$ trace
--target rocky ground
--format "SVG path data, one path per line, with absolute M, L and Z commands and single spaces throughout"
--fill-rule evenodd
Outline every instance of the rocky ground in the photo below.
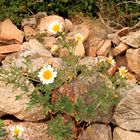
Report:
M 127 77 L 127 81 L 132 87 L 129 89 L 120 91 L 122 98 L 120 102 L 115 109 L 114 114 L 110 117 L 104 120 L 103 118 L 95 123 L 91 125 L 84 131 L 79 136 L 79 140 L 140 140 L 140 88 L 139 84 L 140 78 L 140 30 L 133 31 L 131 28 L 127 27 L 112 32 L 112 31 L 102 25 L 98 19 L 88 19 L 80 18 L 77 20 L 73 19 L 69 20 L 55 15 L 47 16 L 46 13 L 39 13 L 28 19 L 24 19 L 22 23 L 22 29 L 20 30 L 8 19 L 0 23 L 0 58 L 2 67 L 10 67 L 11 65 L 15 65 L 18 67 L 24 67 L 21 56 L 26 56 L 31 55 L 32 57 L 33 69 L 35 70 L 39 68 L 45 64 L 51 64 L 55 67 L 63 67 L 61 58 L 68 54 L 67 49 L 62 48 L 57 52 L 54 51 L 54 47 L 58 39 L 57 37 L 50 34 L 43 36 L 40 34 L 44 31 L 48 29 L 49 23 L 56 19 L 65 25 L 63 29 L 67 34 L 67 39 L 70 40 L 74 37 L 76 33 L 81 33 L 83 36 L 82 42 L 78 43 L 74 51 L 75 55 L 80 56 L 81 58 L 81 63 L 92 63 L 98 55 L 104 57 L 111 56 L 115 59 L 116 63 L 115 67 L 109 71 L 110 76 L 121 66 L 127 67 L 128 71 Z M 43 111 L 42 107 L 34 107 L 29 112 L 26 108 L 29 101 L 29 96 L 34 88 L 35 86 L 31 85 L 29 93 L 23 96 L 21 100 L 15 100 L 15 96 L 22 94 L 22 91 L 19 89 L 15 90 L 10 86 L 7 87 L 4 82 L 0 82 L 0 117 L 3 117 L 5 120 L 5 124 L 7 128 L 12 125 L 19 124 L 28 128 L 26 132 L 26 140 L 53 140 L 48 134 L 43 131 L 47 129 L 47 124 L 43 121 L 46 117 Z M 6 116 L 10 115 L 15 117 L 13 120 Z M 5 140 L 9 140 L 11 138 L 5 138 Z

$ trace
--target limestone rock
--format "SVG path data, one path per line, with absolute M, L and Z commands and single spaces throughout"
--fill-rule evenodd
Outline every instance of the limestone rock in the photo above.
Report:
M 4 128 L 7 130 L 7 133 L 11 127 L 14 126 L 18 125 L 23 127 L 25 131 L 24 130 L 23 134 L 22 138 L 26 140 L 54 140 L 53 138 L 48 135 L 47 131 L 48 127 L 46 123 L 44 122 L 37 123 L 27 122 L 12 122 L 14 123 L 10 124 Z M 11 134 L 9 133 L 5 138 L 4 140 L 11 140 L 12 138 Z
M 83 43 L 79 42 L 76 46 L 74 50 L 74 54 L 81 57 L 84 56 L 85 52 L 85 49 Z
M 3 42 L 4 42 L 8 44 L 15 43 L 22 43 L 23 41 L 24 36 L 24 32 L 23 32 L 16 27 L 12 22 L 10 19 L 6 19 L 6 20 L 2 22 L 0 34 L 0 41 Z
M 5 115 L 7 114 L 1 111 L 0 112 L 0 117 L 1 117 Z
M 129 48 L 128 45 L 122 42 L 120 44 L 113 49 L 113 53 L 115 57 L 116 56 L 122 54 Z
M 133 32 L 132 32 L 128 35 L 121 38 L 121 41 L 129 45 L 134 48 L 139 48 L 140 46 L 140 29 L 139 31 Z
M 120 41 L 121 42 L 120 38 L 117 34 L 113 33 L 114 34 L 108 34 L 107 36 L 114 44 L 119 45 Z
M 49 15 L 51 16 L 46 16 L 43 18 L 41 18 L 40 23 L 38 26 L 39 31 L 42 32 L 47 32 L 49 37 L 50 34 L 50 36 L 53 35 L 52 33 L 48 32 L 48 28 L 51 22 L 52 24 L 53 21 L 57 21 L 63 24 L 63 26 L 62 31 L 63 31 L 65 27 L 65 23 L 63 18 L 59 16 L 55 15 Z
M 140 138 L 140 133 L 136 132 L 126 131 L 118 127 L 114 129 L 113 136 L 113 140 L 139 140 Z
M 74 27 L 73 23 L 68 19 L 65 19 L 65 26 L 66 30 L 65 28 L 66 32 L 72 31 Z
M 53 45 L 55 45 L 57 43 L 57 39 L 56 38 L 52 36 L 53 37 L 44 37 L 43 40 L 44 38 L 43 45 L 45 49 L 51 49 Z
M 35 37 L 37 33 L 32 27 L 28 26 L 24 26 L 24 30 L 26 41 L 29 41 L 30 39 Z
M 35 106 L 31 109 L 27 109 L 28 105 L 27 104 L 29 103 L 30 99 L 31 93 L 34 89 L 34 87 L 31 83 L 29 86 L 29 92 L 27 93 L 25 93 L 19 88 L 14 89 L 13 85 L 10 84 L 6 85 L 3 80 L 1 83 L 0 81 L 0 111 L 5 113 L 8 114 L 14 115 L 16 117 L 21 120 L 32 121 L 36 121 L 45 119 L 46 116 L 44 111 L 42 107 L 40 106 Z M 16 96 L 22 95 L 20 94 L 23 94 L 22 98 L 16 100 Z M 28 80 L 27 83 L 29 82 Z
M 28 18 L 24 18 L 21 24 L 22 27 L 26 26 L 30 26 L 31 27 L 36 26 L 37 22 L 35 17 L 32 17 Z
M 123 91 L 123 97 L 119 104 L 117 106 L 113 117 L 114 123 L 122 128 L 126 129 L 127 130 L 140 131 L 140 120 L 139 116 L 140 112 L 140 86 L 136 86 L 131 89 Z
M 111 40 L 107 40 L 102 44 L 104 45 L 100 45 L 102 46 L 97 50 L 97 55 L 100 56 L 107 56 L 111 47 Z
M 80 137 L 79 139 L 82 140 L 112 140 L 111 131 L 111 127 L 108 125 L 98 124 L 94 124 L 90 126 L 83 132 L 83 133 Z
M 128 49 L 126 53 L 127 64 L 128 68 L 131 72 L 134 72 L 136 74 L 139 79 L 140 77 L 140 62 L 139 64 L 140 58 L 140 48 L 138 49 Z
M 60 51 L 59 57 L 64 57 L 68 55 L 69 53 L 68 49 L 66 48 L 62 48 Z
M 74 26 L 73 30 L 69 33 L 68 34 L 66 38 L 68 40 L 75 40 L 75 36 L 78 34 L 80 34 L 82 37 L 81 43 L 82 42 L 86 41 L 89 36 L 90 32 L 88 27 L 86 25 L 80 24 L 75 26 Z

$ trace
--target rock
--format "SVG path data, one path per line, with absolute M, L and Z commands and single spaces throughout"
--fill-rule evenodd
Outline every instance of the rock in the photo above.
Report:
M 97 53 L 96 47 L 89 47 L 86 51 L 86 55 L 89 56 L 95 57 L 96 55 L 96 51 Z
M 54 37 L 45 37 L 43 38 L 44 42 L 43 40 L 43 45 L 45 49 L 51 49 L 53 45 L 57 44 L 57 39 Z
M 33 109 L 26 109 L 29 107 L 28 104 L 30 100 L 31 93 L 33 92 L 34 88 L 34 87 L 30 82 L 29 88 L 29 92 L 26 93 L 19 88 L 14 89 L 13 85 L 9 84 L 8 85 L 3 81 L 1 82 L 0 83 L 0 111 L 4 112 L 4 113 L 13 115 L 19 119 L 21 120 L 32 121 L 37 121 L 42 120 L 46 118 L 45 111 L 44 113 L 43 107 L 39 106 L 35 106 L 31 108 Z M 17 96 L 21 95 L 22 93 L 22 98 L 16 100 L 16 96 Z M 29 83 L 29 81 L 26 82 Z
M 22 126 L 25 130 L 23 133 L 22 139 L 23 138 L 25 140 L 54 140 L 53 138 L 48 135 L 47 131 L 48 127 L 46 123 L 44 122 L 37 123 L 27 122 L 12 122 L 14 123 L 10 124 L 4 128 L 7 130 L 7 133 L 11 127 L 14 126 L 19 125 L 17 126 Z M 12 138 L 12 136 L 9 132 L 8 134 L 5 138 L 4 140 L 11 140 Z
M 79 25 L 75 26 L 74 27 L 72 32 L 71 30 L 70 34 L 69 32 L 66 38 L 68 40 L 73 40 L 77 41 L 75 37 L 77 34 L 81 34 L 80 35 L 82 38 L 83 39 L 79 41 L 83 42 L 86 41 L 89 36 L 90 33 L 88 27 L 82 24 Z
M 126 36 L 129 32 L 129 27 L 125 27 L 119 30 L 114 34 L 116 34 L 121 37 L 124 36 Z
M 113 55 L 116 56 L 122 54 L 129 48 L 128 45 L 122 42 L 120 44 L 113 49 Z
M 140 116 L 139 118 L 140 111 L 140 86 L 137 85 L 132 88 L 127 90 L 123 91 L 123 97 L 120 102 L 117 106 L 115 112 L 113 116 L 113 121 L 114 123 L 122 128 L 127 130 L 140 131 Z
M 45 12 L 39 12 L 33 16 L 36 18 L 37 23 L 39 23 L 40 19 L 45 17 L 46 15 L 47 17 L 47 13 Z
M 23 32 L 16 27 L 12 22 L 10 19 L 6 19 L 6 20 L 2 22 L 0 34 L 0 42 L 3 42 L 8 44 L 15 43 L 20 43 L 20 45 L 23 41 L 24 36 L 24 32 Z
M 127 64 L 128 68 L 131 72 L 133 72 L 138 76 L 136 77 L 140 78 L 140 62 L 139 64 L 140 56 L 140 48 L 138 49 L 128 49 L 126 53 Z
M 43 33 L 45 32 L 49 33 L 46 35 L 50 36 L 54 34 L 50 32 L 48 30 L 49 25 L 54 21 L 58 21 L 58 22 L 62 23 L 63 27 L 62 26 L 62 31 L 63 31 L 65 27 L 65 23 L 63 18 L 59 16 L 55 15 L 49 15 L 51 16 L 46 16 L 43 18 L 41 18 L 40 23 L 38 26 L 39 31 Z
M 83 43 L 79 42 L 76 46 L 74 50 L 74 54 L 78 56 L 83 57 L 85 53 L 85 49 Z
M 74 27 L 73 23 L 68 19 L 65 19 L 65 28 L 66 32 L 72 31 Z
M 97 50 L 105 43 L 105 40 L 101 40 L 97 41 L 97 42 L 95 46 Z
M 119 55 L 115 57 L 115 60 L 118 68 L 122 66 L 123 66 L 127 67 L 127 63 L 126 56 L 124 55 Z
M 108 75 L 112 76 L 115 75 L 117 69 L 116 65 L 111 67 L 107 70 Z
M 97 50 L 97 55 L 100 56 L 107 56 L 111 47 L 112 43 L 111 45 L 111 40 L 107 40 L 102 44 L 104 45 L 100 45 L 102 46 Z
M 0 117 L 1 117 L 5 115 L 7 114 L 1 111 L 0 112 Z
M 98 124 L 94 124 L 90 126 L 83 132 L 84 133 L 80 136 L 79 140 L 112 140 L 111 131 L 111 127 L 108 125 Z
M 140 133 L 136 132 L 127 131 L 122 129 L 118 127 L 114 129 L 113 136 L 113 140 L 139 140 L 140 138 Z
M 131 72 L 127 72 L 126 76 L 127 80 L 126 82 L 129 84 L 130 83 L 136 84 L 137 80 L 136 81 L 136 76 L 132 73 Z
M 119 45 L 121 41 L 119 36 L 116 34 L 108 34 L 107 37 L 114 43 L 112 44 Z
M 22 27 L 27 26 L 31 27 L 36 26 L 37 22 L 35 17 L 32 17 L 28 18 L 23 19 L 22 23 L 21 21 L 21 25 Z
M 139 31 L 133 32 L 132 31 L 129 35 L 122 37 L 121 36 L 121 41 L 129 45 L 134 48 L 139 48 L 140 46 L 140 29 Z
M 24 30 L 26 41 L 28 41 L 36 36 L 37 33 L 32 27 L 28 26 L 24 26 Z
M 14 52 L 18 52 L 22 50 L 21 49 L 20 44 L 14 44 L 12 45 L 0 46 L 0 54 L 10 53 Z

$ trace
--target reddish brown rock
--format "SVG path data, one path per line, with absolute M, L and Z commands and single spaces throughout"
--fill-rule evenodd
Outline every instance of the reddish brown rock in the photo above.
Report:
M 69 53 L 68 49 L 64 48 L 63 47 L 60 51 L 59 57 L 64 57 L 68 55 Z
M 119 45 L 120 41 L 121 43 L 120 37 L 116 34 L 109 34 L 107 35 L 109 39 L 113 42 L 113 44 Z
M 122 42 L 120 44 L 113 49 L 113 53 L 115 57 L 116 56 L 122 54 L 129 48 L 128 45 Z
M 97 52 L 96 47 L 89 47 L 86 52 L 87 57 L 88 56 L 92 56 L 95 57 Z
M 24 36 L 24 32 L 23 32 L 16 27 L 12 22 L 10 19 L 6 19 L 6 20 L 2 22 L 0 36 L 0 41 L 2 42 L 6 42 L 7 44 L 16 43 L 22 43 L 23 41 Z
M 44 37 L 43 40 L 44 40 L 43 43 L 44 48 L 49 49 L 51 49 L 53 45 L 57 44 L 57 39 L 54 37 Z
M 104 45 L 100 45 L 102 46 L 97 50 L 97 55 L 100 56 L 107 56 L 111 47 L 112 43 L 111 45 L 111 40 L 107 40 L 102 44 Z
M 70 31 L 72 31 L 74 26 L 72 22 L 68 19 L 65 19 L 65 30 L 69 32 Z
M 121 37 L 124 36 L 126 36 L 129 32 L 129 27 L 125 27 L 121 29 L 116 32 L 117 35 Z
M 10 53 L 15 52 L 21 51 L 21 49 L 20 44 L 14 44 L 12 45 L 0 46 L 0 54 Z
M 130 71 L 135 73 L 138 77 L 139 79 L 140 77 L 140 48 L 138 49 L 128 49 L 126 53 L 127 64 L 128 68 Z

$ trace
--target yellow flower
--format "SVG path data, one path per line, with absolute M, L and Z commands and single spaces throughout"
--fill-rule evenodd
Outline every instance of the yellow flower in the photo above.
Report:
M 45 66 L 42 68 L 38 74 L 39 79 L 40 77 L 40 82 L 41 80 L 43 84 L 49 84 L 54 82 L 54 80 L 57 76 L 57 72 L 55 71 L 54 70 L 51 66 L 51 65 L 46 66 L 48 67 Z
M 18 125 L 15 126 L 12 126 L 10 129 L 10 133 L 11 131 L 12 136 L 17 137 L 23 136 L 22 135 L 25 130 L 22 126 Z
M 111 65 L 114 66 L 116 64 L 115 61 L 112 56 L 111 56 L 107 58 L 107 62 Z
M 83 36 L 81 33 L 77 33 L 75 36 L 75 40 L 79 42 L 82 42 L 84 37 Z
M 57 21 L 53 21 L 53 22 L 49 24 L 48 29 L 49 32 L 55 34 L 59 32 L 62 32 L 63 24 L 61 22 Z
M 121 77 L 122 75 L 123 79 L 125 77 L 127 72 L 126 67 L 122 66 L 119 68 L 119 73 Z

